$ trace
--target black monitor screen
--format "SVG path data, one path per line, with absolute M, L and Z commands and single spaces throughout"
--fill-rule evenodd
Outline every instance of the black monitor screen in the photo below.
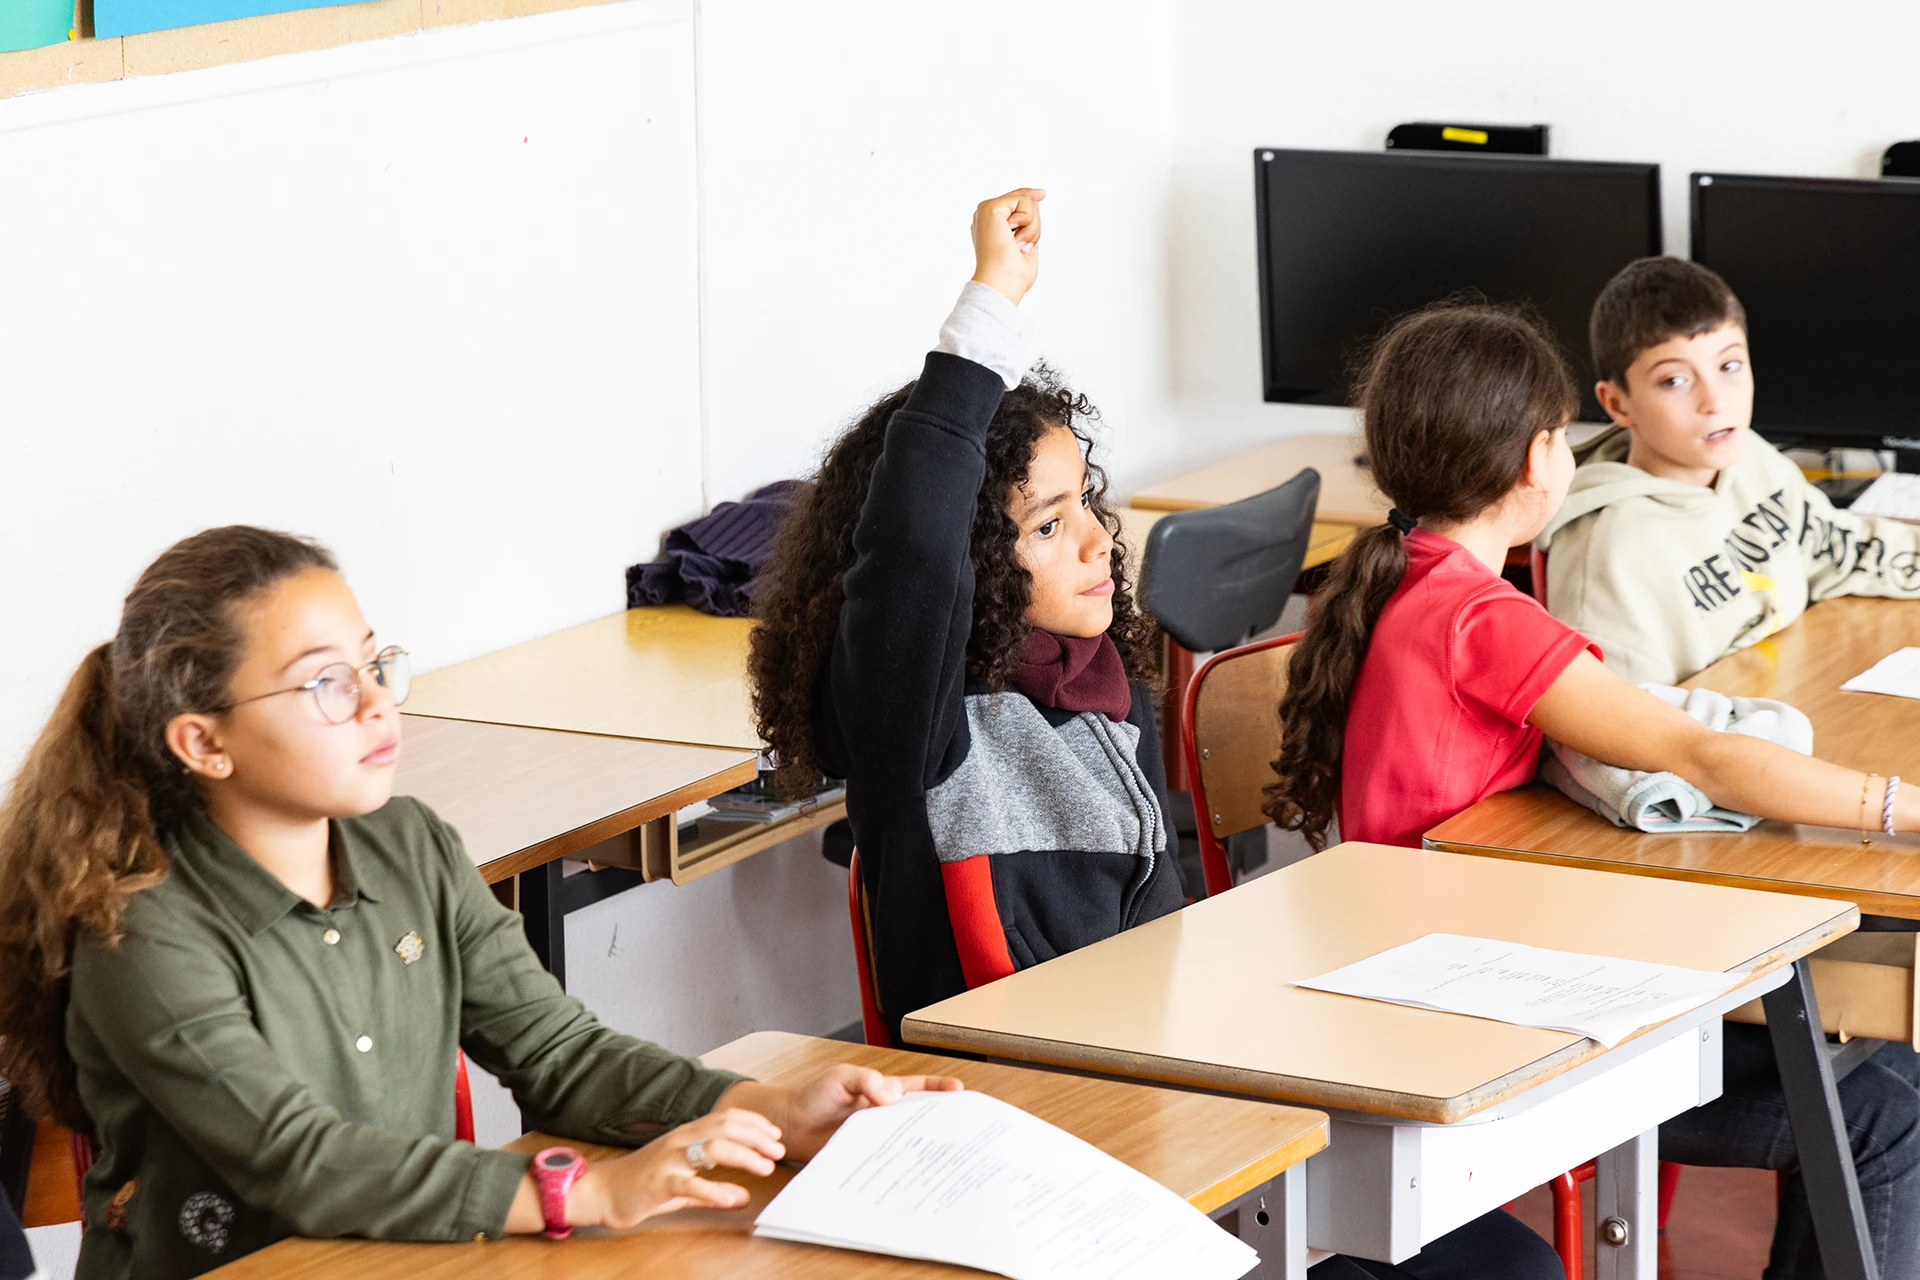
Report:
M 1546 320 L 1572 361 L 1583 392 L 1582 418 L 1605 420 L 1592 396 L 1586 325 L 1591 304 L 1608 279 L 1631 260 L 1662 252 L 1657 165 L 1561 161 L 1536 157 L 1260 149 L 1255 153 L 1265 400 L 1339 405 L 1350 402 L 1350 363 L 1391 318 L 1471 289 L 1496 302 L 1528 302 Z
M 1725 277 L 1747 311 L 1755 384 L 1754 428 L 1776 442 L 1891 447 L 1920 436 L 1920 401 L 1912 371 L 1920 351 L 1920 181 L 1897 179 L 1846 181 L 1694 174 L 1692 184 L 1692 257 Z

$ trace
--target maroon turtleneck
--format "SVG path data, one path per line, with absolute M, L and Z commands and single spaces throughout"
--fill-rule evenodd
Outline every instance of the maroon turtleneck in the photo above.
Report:
M 1067 711 L 1096 711 L 1115 721 L 1125 721 L 1131 706 L 1131 692 L 1123 661 L 1112 638 L 1105 633 L 1092 637 L 1070 637 L 1036 629 L 1022 643 L 1011 678 L 1013 686 L 1037 702 Z

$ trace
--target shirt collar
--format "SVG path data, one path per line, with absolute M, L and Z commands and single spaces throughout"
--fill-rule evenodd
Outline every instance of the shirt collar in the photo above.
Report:
M 257 936 L 304 902 L 203 814 L 196 814 L 183 825 L 176 840 L 176 856 L 184 856 L 207 880 L 234 918 L 251 935 Z M 357 869 L 351 849 L 357 842 L 355 834 L 336 821 L 329 825 L 335 884 L 333 909 L 348 906 L 361 899 L 376 903 L 380 899 L 365 876 L 372 859 L 363 856 Z

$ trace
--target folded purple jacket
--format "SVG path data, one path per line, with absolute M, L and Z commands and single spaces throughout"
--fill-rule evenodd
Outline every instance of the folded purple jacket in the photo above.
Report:
M 754 580 L 770 556 L 776 535 L 804 481 L 784 480 L 762 487 L 740 502 L 722 502 L 710 513 L 667 534 L 661 560 L 629 567 L 626 572 L 628 607 L 659 605 L 683 600 L 701 612 L 721 616 L 745 616 L 749 610 Z

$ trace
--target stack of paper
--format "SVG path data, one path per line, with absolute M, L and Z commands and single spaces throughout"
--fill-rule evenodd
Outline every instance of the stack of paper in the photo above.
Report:
M 909 1094 L 894 1105 L 857 1112 L 763 1211 L 753 1228 L 757 1235 L 975 1267 L 1019 1280 L 1135 1280 L 1177 1276 L 1185 1280 L 1236 1280 L 1258 1264 L 1256 1253 L 1163 1186 L 1071 1135 L 987 1094 L 966 1092 Z
M 1746 975 L 1705 971 L 1546 949 L 1486 939 L 1434 933 L 1317 977 L 1296 982 L 1301 987 L 1589 1036 L 1610 1048 L 1635 1032 L 1707 1003 L 1742 982 Z
M 1866 671 L 1844 682 L 1841 688 L 1846 691 L 1866 692 L 1920 699 L 1920 648 L 1904 647 L 1882 659 Z

